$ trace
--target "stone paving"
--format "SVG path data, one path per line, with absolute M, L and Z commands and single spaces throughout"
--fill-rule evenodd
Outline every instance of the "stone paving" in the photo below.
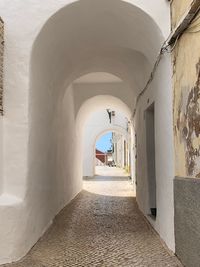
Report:
M 48 231 L 22 261 L 13 264 L 3 265 L 5 267 L 68 267 L 78 266 L 82 267 L 86 266 L 95 267 L 127 267 L 131 266 L 150 267 L 155 267 L 170 266 L 168 267 L 182 266 L 174 255 L 170 254 L 163 246 L 159 238 L 146 221 L 141 213 L 138 209 L 131 184 L 127 177 L 96 177 L 96 179 L 89 179 L 84 182 L 84 189 L 56 218 L 53 224 Z

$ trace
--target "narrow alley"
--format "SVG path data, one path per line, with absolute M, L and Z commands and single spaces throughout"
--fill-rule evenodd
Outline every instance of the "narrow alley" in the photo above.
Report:
M 84 181 L 84 189 L 56 218 L 53 224 L 47 232 L 33 248 L 24 259 L 17 263 L 5 265 L 3 267 L 44 267 L 103 266 L 107 267 L 126 266 L 146 266 L 156 267 L 167 266 L 171 267 L 182 266 L 179 262 L 162 244 L 158 236 L 144 218 L 142 214 L 139 210 L 134 195 L 133 188 L 130 183 L 129 177 L 125 176 L 119 176 L 120 172 L 119 169 L 111 168 L 112 173 L 117 174 L 117 176 L 95 176 L 95 179 L 89 178 Z M 107 175 L 110 174 L 108 169 L 98 171 Z
M 200 0 L 45 0 L 0 0 L 0 267 L 93 267 L 97 266 L 108 267 L 155 267 L 170 266 L 200 267 L 200 46 Z

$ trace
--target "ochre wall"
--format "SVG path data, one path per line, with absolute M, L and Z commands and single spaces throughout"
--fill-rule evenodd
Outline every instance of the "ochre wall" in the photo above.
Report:
M 173 0 L 172 3 L 171 7 L 172 13 L 172 27 L 174 27 L 180 20 L 182 16 L 183 16 L 187 9 L 190 5 L 192 1 L 193 0 Z
M 3 60 L 4 44 L 4 24 L 1 18 L 0 19 L 0 112 L 2 115 L 3 111 L 3 102 L 2 104 L 3 100 Z
M 187 177 L 193 177 L 200 178 L 200 14 L 197 14 L 197 16 L 189 27 L 180 38 L 173 52 L 173 72 L 174 94 L 174 123 L 175 145 L 175 154 L 176 176 Z M 176 0 L 172 2 L 172 25 L 176 25 L 180 19 L 181 15 L 185 13 L 192 0 Z

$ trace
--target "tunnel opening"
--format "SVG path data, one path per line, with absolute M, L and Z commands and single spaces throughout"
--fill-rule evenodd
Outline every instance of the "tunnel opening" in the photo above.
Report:
M 128 137 L 128 133 L 127 131 L 127 136 L 125 136 L 120 133 L 116 131 L 112 131 L 105 133 L 96 139 L 94 159 L 95 171 L 95 175 L 100 176 L 122 176 L 120 177 L 126 176 L 130 177 L 131 163 L 131 158 L 127 162 L 125 158 L 125 157 L 131 154 L 130 149 L 130 143 L 128 147 L 127 137 L 130 141 L 130 138 Z
M 135 175 L 132 162 L 129 160 L 125 166 L 124 161 L 124 147 L 122 150 L 123 144 L 120 145 L 121 152 L 120 154 L 121 158 L 121 162 L 116 158 L 117 156 L 115 152 L 119 151 L 119 146 L 116 142 L 125 142 L 122 140 L 126 140 L 129 144 L 129 152 L 126 153 L 133 157 L 134 150 L 131 151 L 131 144 L 134 140 L 133 136 L 133 126 L 130 120 L 131 113 L 130 110 L 126 104 L 122 102 L 119 98 L 108 95 L 102 95 L 93 97 L 86 101 L 82 106 L 78 114 L 77 119 L 78 131 L 82 133 L 83 139 L 82 138 L 83 156 L 83 177 L 93 177 L 95 174 L 95 167 L 96 161 L 95 157 L 96 151 L 96 144 L 99 138 L 100 138 L 106 134 L 110 133 L 111 138 L 107 141 L 110 141 L 109 147 L 107 147 L 107 151 L 98 151 L 99 156 L 104 162 L 104 157 L 107 158 L 108 153 L 113 159 L 113 163 L 116 167 L 120 167 L 129 172 L 131 171 L 132 175 L 129 175 L 133 178 Z M 108 110 L 111 110 L 112 115 L 111 121 L 109 117 Z M 108 164 L 112 165 L 112 161 Z

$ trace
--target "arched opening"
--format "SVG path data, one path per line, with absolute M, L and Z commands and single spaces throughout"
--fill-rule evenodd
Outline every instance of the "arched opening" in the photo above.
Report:
M 100 176 L 130 176 L 131 165 L 131 160 L 130 156 L 131 156 L 129 138 L 128 132 L 124 135 L 118 131 L 108 130 L 96 138 L 94 157 L 94 170 L 95 175 Z
M 134 141 L 133 130 L 133 126 L 130 120 L 131 116 L 131 112 L 127 105 L 118 98 L 110 95 L 98 95 L 85 101 L 77 115 L 77 131 L 84 137 L 79 139 L 80 147 L 83 155 L 81 162 L 83 162 L 83 176 L 91 177 L 95 175 L 94 160 L 95 148 L 95 144 L 98 137 L 109 130 L 120 133 L 128 139 L 130 144 Z M 135 175 L 133 165 L 131 162 L 132 180 Z M 116 83 L 114 83 L 114 88 L 113 92 L 116 93 L 117 89 Z M 123 88 L 123 84 L 121 80 L 119 80 L 121 90 Z M 133 152 L 130 148 L 131 156 L 133 158 Z M 101 85 L 105 88 L 105 82 Z M 112 88 L 112 82 L 108 85 Z M 94 85 L 92 87 L 94 90 Z M 82 153 L 80 151 L 79 155 Z
M 135 117 L 131 118 L 137 97 L 145 86 L 156 58 L 164 39 L 160 29 L 153 19 L 141 9 L 134 5 L 121 0 L 104 0 L 100 1 L 88 0 L 85 1 L 77 1 L 61 9 L 47 21 L 34 42 L 30 66 L 29 120 L 30 122 L 28 179 L 24 195 L 32 207 L 32 216 L 37 216 L 38 219 L 34 227 L 34 233 L 29 241 L 29 245 L 35 242 L 51 219 L 82 189 L 83 163 L 82 150 L 84 145 L 83 137 L 89 109 L 90 116 L 96 109 L 98 101 L 92 103 L 92 98 L 99 97 L 100 101 L 105 101 L 105 96 L 116 98 L 126 106 L 132 125 L 131 133 L 132 137 L 131 152 L 137 148 L 137 200 L 140 208 L 171 249 L 174 247 L 172 189 L 173 165 L 171 160 L 166 166 L 165 157 L 172 158 L 172 130 L 169 126 L 172 119 L 170 114 L 172 99 L 170 92 L 170 59 L 165 57 L 159 69 L 159 74 L 140 100 Z M 144 112 L 152 102 L 155 102 L 155 133 L 157 142 L 156 146 L 156 170 L 158 210 L 157 220 L 153 221 L 148 217 L 150 208 L 148 199 L 150 193 L 148 185 Z M 163 194 L 163 188 L 167 188 L 171 195 L 164 200 Z M 161 114 L 165 114 L 166 119 L 164 124 Z M 132 141 L 136 133 L 137 144 Z M 105 73 L 113 74 L 107 78 Z M 100 73 L 104 73 L 102 77 Z

